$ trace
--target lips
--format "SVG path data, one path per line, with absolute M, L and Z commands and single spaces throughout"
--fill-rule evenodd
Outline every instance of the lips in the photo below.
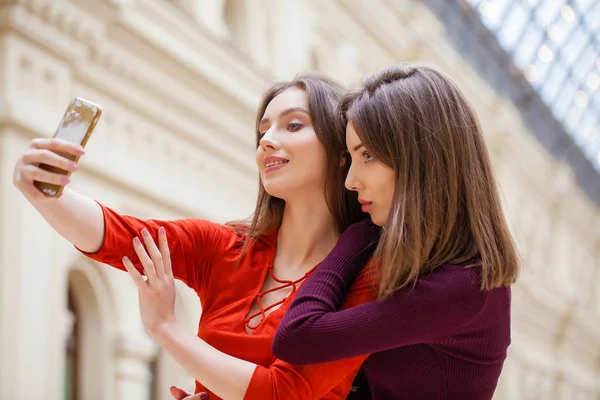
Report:
M 369 212 L 372 207 L 372 202 L 365 201 L 363 200 L 359 200 L 360 205 L 361 203 L 361 208 L 364 213 L 365 213 Z
M 286 165 L 289 161 L 290 160 L 285 159 L 285 158 L 273 156 L 268 156 L 270 157 L 265 157 L 263 161 L 263 165 L 265 166 L 265 172 L 270 172 L 281 168 Z

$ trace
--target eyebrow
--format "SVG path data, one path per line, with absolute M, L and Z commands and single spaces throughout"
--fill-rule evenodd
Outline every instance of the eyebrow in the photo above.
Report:
M 280 118 L 296 112 L 301 112 L 305 114 L 309 115 L 309 113 L 305 108 L 299 107 L 292 107 L 294 108 L 289 108 L 282 111 L 279 115 Z M 270 120 L 267 118 L 262 118 L 258 125 L 260 126 L 268 122 Z
M 363 147 L 365 146 L 361 143 L 357 145 L 351 150 L 354 152 L 358 150 L 362 147 Z

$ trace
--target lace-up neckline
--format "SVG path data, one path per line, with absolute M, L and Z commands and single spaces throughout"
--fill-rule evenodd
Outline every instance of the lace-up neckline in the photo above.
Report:
M 281 284 L 275 287 L 258 293 L 255 300 L 260 310 L 245 318 L 245 325 L 248 331 L 252 331 L 256 330 L 261 325 L 265 319 L 268 311 L 285 303 L 288 298 L 297 291 L 298 288 L 306 279 L 316 267 L 314 267 L 300 278 L 296 280 L 282 280 L 277 278 L 274 274 L 272 265 L 268 268 L 268 272 L 273 281 Z M 290 287 L 292 287 L 292 291 L 280 300 L 266 307 L 263 306 L 262 299 L 267 294 Z M 259 321 L 255 326 L 251 324 L 252 319 L 260 315 L 261 317 Z

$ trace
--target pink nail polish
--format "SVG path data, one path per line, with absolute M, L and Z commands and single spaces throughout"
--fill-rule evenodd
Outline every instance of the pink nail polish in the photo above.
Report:
M 142 244 L 141 243 L 138 237 L 136 237 L 138 236 L 134 237 L 134 243 L 138 245 Z

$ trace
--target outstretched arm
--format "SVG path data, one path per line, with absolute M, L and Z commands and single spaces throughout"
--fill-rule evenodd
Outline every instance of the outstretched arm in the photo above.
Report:
M 42 163 L 68 171 L 73 172 L 77 170 L 77 164 L 66 157 L 61 156 L 58 152 L 79 156 L 83 155 L 86 151 L 80 146 L 57 138 L 38 138 L 32 140 L 28 148 L 20 158 L 15 167 L 13 177 L 13 184 L 59 234 L 79 248 L 88 252 L 97 251 L 102 245 L 104 230 L 104 222 L 101 208 L 95 201 L 67 188 L 64 189 L 60 198 L 45 197 L 34 185 L 34 181 L 62 185 L 67 185 L 71 179 L 67 176 L 50 172 L 38 167 Z
M 121 257 L 127 254 L 140 271 L 141 267 L 130 241 L 144 229 L 156 238 L 159 226 L 163 226 L 173 241 L 172 255 L 176 261 L 175 277 L 197 289 L 211 261 L 212 252 L 218 239 L 225 230 L 220 225 L 201 220 L 190 220 L 167 221 L 145 220 L 120 214 L 98 203 L 94 200 L 65 187 L 60 198 L 47 197 L 34 186 L 34 181 L 63 185 L 68 185 L 69 179 L 66 175 L 56 174 L 39 168 L 40 163 L 70 171 L 76 171 L 78 165 L 60 154 L 82 155 L 85 151 L 81 147 L 61 139 L 51 138 L 32 139 L 29 147 L 20 158 L 15 167 L 13 181 L 15 186 L 57 232 L 88 257 L 123 270 Z
M 350 283 L 361 268 L 360 255 L 368 244 L 366 235 L 369 230 L 368 222 L 362 222 L 349 228 L 340 238 L 336 247 L 306 281 L 290 306 L 278 328 L 273 344 L 273 352 L 276 357 L 294 364 L 302 364 L 331 361 L 413 344 L 430 342 L 457 328 L 475 316 L 483 306 L 486 294 L 479 290 L 479 275 L 476 268 L 469 269 L 458 266 L 446 266 L 429 275 L 420 277 L 415 288 L 398 290 L 385 300 L 374 300 L 350 309 L 340 310 L 339 306 Z

